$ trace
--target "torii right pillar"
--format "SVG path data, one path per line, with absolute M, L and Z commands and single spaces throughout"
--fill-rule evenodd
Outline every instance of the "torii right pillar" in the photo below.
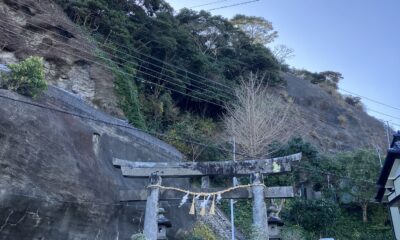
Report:
M 265 236 L 265 240 L 269 240 L 267 211 L 265 201 L 265 194 L 264 192 L 265 188 L 262 184 L 257 186 L 252 186 L 252 198 L 253 202 L 252 206 L 253 220 L 253 224 L 254 226 L 261 235 L 261 236 Z M 254 173 L 251 177 L 253 185 L 254 184 L 260 184 L 264 181 L 263 180 L 262 174 L 258 173 Z

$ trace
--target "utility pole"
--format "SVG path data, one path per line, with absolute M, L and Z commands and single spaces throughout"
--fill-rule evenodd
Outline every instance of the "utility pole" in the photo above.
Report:
M 390 141 L 389 126 L 389 121 L 386 121 L 386 131 L 387 129 L 386 133 L 387 133 L 388 146 L 390 149 Z
M 376 147 L 376 151 L 380 162 L 380 165 L 381 169 L 383 166 L 381 157 L 379 148 L 378 147 L 377 145 Z
M 327 176 L 328 188 L 330 188 L 330 175 L 328 174 Z
M 231 230 L 231 240 L 235 240 L 235 233 L 234 216 L 234 200 L 232 199 L 230 199 L 230 206 Z M 236 157 L 235 154 L 236 150 L 235 137 L 233 137 L 233 159 L 234 163 L 236 161 Z M 237 185 L 237 181 L 236 177 L 233 177 L 233 186 L 235 186 Z

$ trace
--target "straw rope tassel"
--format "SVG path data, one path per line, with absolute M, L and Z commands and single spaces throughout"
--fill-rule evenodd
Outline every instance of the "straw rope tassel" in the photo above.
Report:
M 206 198 L 204 195 L 203 203 L 201 207 L 200 215 L 203 216 L 205 215 L 206 211 Z
M 210 212 L 208 212 L 212 215 L 215 215 L 215 195 L 213 195 L 212 204 L 210 208 Z
M 191 206 L 189 213 L 190 215 L 194 215 L 195 213 L 195 201 L 196 197 L 197 196 L 193 195 L 193 198 Z

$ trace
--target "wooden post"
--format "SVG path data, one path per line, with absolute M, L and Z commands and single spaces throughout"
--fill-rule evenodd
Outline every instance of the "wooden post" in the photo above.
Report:
M 260 185 L 261 186 L 252 186 L 253 202 L 252 208 L 253 220 L 253 225 L 258 229 L 256 230 L 261 232 L 260 233 L 267 240 L 269 239 L 268 234 L 268 227 L 266 205 L 264 199 L 264 186 Z M 252 174 L 251 178 L 253 184 L 261 184 L 262 182 L 262 174 L 258 173 L 254 173 L 256 174 Z
M 148 195 L 147 199 L 145 212 L 144 229 L 144 236 L 145 234 L 147 240 L 157 240 L 158 230 L 158 226 L 157 222 L 158 218 L 158 213 L 159 205 L 158 207 L 160 189 L 156 187 L 155 187 L 148 189 Z M 150 177 L 150 185 L 162 184 L 161 183 L 161 177 L 156 174 L 152 174 Z

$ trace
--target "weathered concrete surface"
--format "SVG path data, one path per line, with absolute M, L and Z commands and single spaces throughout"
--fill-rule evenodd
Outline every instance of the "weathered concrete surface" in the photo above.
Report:
M 148 179 L 134 179 L 124 178 L 119 170 L 112 165 L 112 157 L 146 160 L 177 161 L 181 159 L 180 153 L 164 142 L 138 131 L 109 126 L 72 116 L 0 98 L 0 239 L 16 239 L 20 240 L 43 239 L 72 239 L 76 240 L 91 239 L 128 239 L 132 234 L 143 230 L 145 203 L 120 204 L 119 199 L 120 190 L 142 188 L 148 184 Z M 121 124 L 126 124 L 120 120 L 113 118 L 90 107 L 80 100 L 68 93 L 51 87 L 47 93 L 35 102 L 54 107 Z M 172 220 L 173 226 L 170 232 L 173 240 L 178 226 L 190 227 L 192 218 L 188 214 L 188 206 L 178 209 L 173 203 L 167 204 L 161 202 L 161 206 L 167 209 L 166 216 Z M 5 90 L 0 90 L 0 94 L 30 102 L 31 100 Z M 183 179 L 176 181 L 167 178 L 164 183 L 170 185 L 186 186 L 187 182 Z M 179 229 L 181 233 L 186 229 Z

